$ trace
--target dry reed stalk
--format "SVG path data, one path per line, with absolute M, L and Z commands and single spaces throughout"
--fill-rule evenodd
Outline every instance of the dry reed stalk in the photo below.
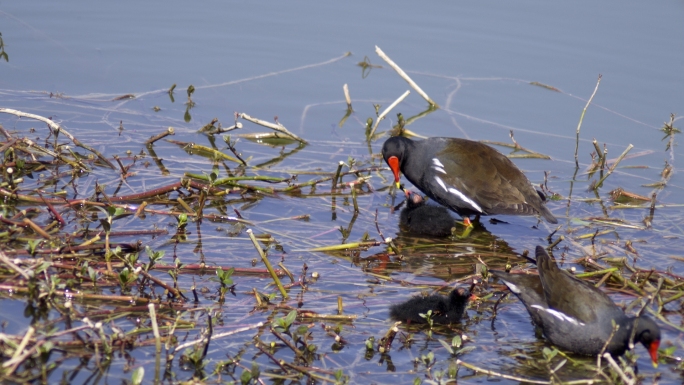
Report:
M 375 46 L 376 52 L 379 56 L 389 64 L 414 90 L 422 97 L 434 108 L 439 108 L 436 102 L 433 101 L 413 80 L 394 62 L 377 46 Z
M 176 134 L 175 133 L 175 131 L 173 127 L 168 127 L 165 131 L 161 133 L 151 137 L 144 143 L 147 145 L 149 145 L 167 136 Z
M 630 143 L 628 146 L 613 164 L 609 169 L 605 175 L 598 181 L 594 187 L 594 191 L 601 187 L 606 178 L 611 175 L 617 166 L 634 146 Z
M 343 86 L 343 90 L 345 97 L 345 99 L 347 104 L 347 108 L 350 112 L 352 110 L 352 106 L 351 99 L 349 92 L 348 84 L 345 83 Z
M 576 139 L 575 158 L 576 168 L 579 168 L 578 157 L 578 150 L 580 130 L 585 114 L 598 89 L 602 76 L 600 73 L 594 90 L 591 96 L 587 102 L 583 110 L 577 127 L 576 134 Z
M 241 118 L 262 126 L 269 128 L 282 133 L 292 138 L 293 139 L 305 144 L 308 144 L 308 142 L 286 129 L 283 125 L 271 123 L 260 119 L 254 118 L 244 113 L 239 113 L 240 118 Z
M 368 138 L 372 138 L 381 120 L 383 120 L 387 114 L 410 94 L 410 90 L 408 90 L 398 98 L 389 106 L 381 113 L 379 114 L 371 131 L 369 135 L 368 134 Z
M 111 168 L 114 169 L 114 165 L 100 153 L 100 152 L 89 146 L 84 144 L 72 135 L 61 126 L 50 119 L 34 114 L 6 108 L 0 108 L 0 113 L 6 113 L 21 117 L 25 117 L 41 121 L 47 124 L 55 135 L 61 133 L 68 137 L 76 146 L 83 148 L 93 153 Z
M 288 299 L 289 297 L 279 278 L 258 242 L 251 229 L 247 229 L 247 233 L 259 254 L 266 267 L 268 271 L 278 288 L 280 292 L 284 299 Z

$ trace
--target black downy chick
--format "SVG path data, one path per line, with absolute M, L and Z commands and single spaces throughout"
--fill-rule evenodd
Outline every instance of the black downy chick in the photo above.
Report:
M 448 209 L 442 206 L 428 205 L 421 195 L 405 190 L 406 196 L 406 207 L 401 211 L 400 218 L 400 225 L 407 229 L 410 233 L 418 235 L 425 235 L 439 237 L 444 237 L 452 234 L 452 229 L 455 225 L 455 221 Z
M 404 302 L 390 306 L 390 317 L 395 320 L 409 323 L 425 324 L 427 322 L 426 318 L 421 317 L 420 314 L 427 314 L 428 310 L 432 310 L 432 314 L 431 318 L 434 324 L 439 324 L 446 325 L 460 321 L 464 314 L 469 300 L 471 296 L 471 292 L 473 285 L 470 290 L 462 288 L 456 288 L 447 296 L 437 294 L 424 297 L 422 296 L 412 298 Z

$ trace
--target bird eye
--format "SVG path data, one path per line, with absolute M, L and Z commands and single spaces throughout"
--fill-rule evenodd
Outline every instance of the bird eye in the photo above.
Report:
M 649 343 L 654 340 L 649 330 L 645 330 L 638 335 L 638 340 L 644 343 Z

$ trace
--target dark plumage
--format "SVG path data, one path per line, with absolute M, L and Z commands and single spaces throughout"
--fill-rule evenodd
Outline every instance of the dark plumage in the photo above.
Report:
M 426 235 L 438 237 L 444 237 L 452 234 L 451 230 L 454 226 L 454 219 L 446 208 L 442 206 L 428 205 L 421 195 L 406 190 L 407 199 L 406 200 L 406 207 L 401 211 L 400 218 L 400 225 L 407 229 L 410 233 L 422 235 Z
M 540 245 L 536 247 L 536 263 L 538 267 L 539 275 L 509 274 L 501 271 L 491 270 L 492 274 L 500 279 L 523 303 L 530 314 L 534 324 L 541 328 L 545 337 L 552 343 L 565 350 L 584 355 L 598 355 L 612 333 L 612 321 L 619 327 L 605 350 L 614 355 L 622 355 L 628 348 L 630 338 L 635 327 L 634 342 L 641 342 L 647 349 L 654 365 L 657 365 L 657 353 L 660 341 L 660 328 L 649 316 L 629 317 L 603 292 L 589 283 L 583 281 L 560 269 L 555 262 Z
M 435 295 L 414 297 L 404 302 L 390 306 L 390 317 L 398 321 L 423 324 L 427 322 L 425 318 L 419 316 L 419 314 L 427 314 L 428 310 L 432 310 L 432 319 L 435 324 L 441 324 L 445 325 L 457 322 L 463 317 L 468 301 L 471 295 L 470 290 L 461 288 L 453 289 L 449 296 Z
M 401 172 L 418 189 L 432 199 L 462 216 L 503 214 L 508 215 L 540 215 L 550 223 L 557 223 L 557 220 L 545 205 L 543 194 L 536 191 L 523 173 L 505 156 L 490 146 L 479 142 L 456 138 L 429 138 L 418 142 L 401 136 L 390 137 L 384 144 L 382 150 L 383 158 L 391 168 L 398 186 Z

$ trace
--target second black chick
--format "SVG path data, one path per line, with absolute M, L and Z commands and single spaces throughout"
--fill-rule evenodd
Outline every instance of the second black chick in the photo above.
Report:
M 421 317 L 420 314 L 427 314 L 428 310 L 432 310 L 432 314 L 431 318 L 434 324 L 439 324 L 446 325 L 460 321 L 464 314 L 468 301 L 471 296 L 471 290 L 460 288 L 456 288 L 447 296 L 437 294 L 424 297 L 414 297 L 404 302 L 390 306 L 390 317 L 397 321 L 422 324 L 428 323 L 426 318 Z
M 455 221 L 447 208 L 442 206 L 428 205 L 421 195 L 405 190 L 406 196 L 406 207 L 401 211 L 400 218 L 400 225 L 407 229 L 411 233 L 421 235 L 425 235 L 439 237 L 444 237 L 452 234 L 452 229 L 455 225 Z

